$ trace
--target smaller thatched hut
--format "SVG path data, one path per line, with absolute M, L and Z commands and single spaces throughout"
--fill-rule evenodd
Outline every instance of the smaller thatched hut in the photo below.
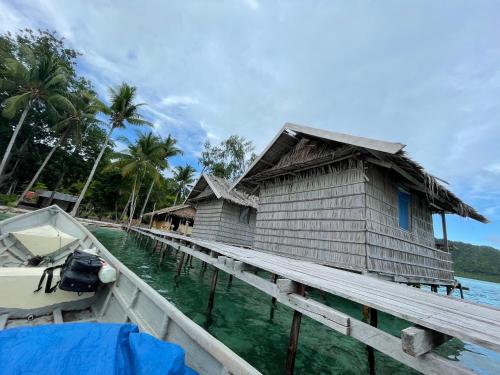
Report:
M 192 232 L 193 224 L 196 211 L 190 204 L 183 204 L 169 207 L 147 213 L 143 216 L 150 219 L 152 228 L 178 232 L 189 236 Z
M 206 174 L 202 174 L 187 198 L 186 202 L 192 204 L 196 209 L 195 221 L 192 236 L 200 238 L 228 243 L 234 245 L 246 247 L 251 247 L 253 243 L 256 216 L 258 201 L 256 197 L 242 193 L 237 190 L 230 190 L 231 186 L 229 182 L 224 179 Z

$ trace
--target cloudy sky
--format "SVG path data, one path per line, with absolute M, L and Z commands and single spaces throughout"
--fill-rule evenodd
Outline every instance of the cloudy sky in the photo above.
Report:
M 493 223 L 485 225 L 460 218 L 450 218 L 449 229 L 451 238 L 500 247 L 500 3 L 496 1 L 281 1 L 242 0 L 226 1 L 39 1 L 18 1 L 0 0 L 0 33 L 26 27 L 55 30 L 65 37 L 70 45 L 83 53 L 79 63 L 79 72 L 91 79 L 101 96 L 106 97 L 108 87 L 125 81 L 137 86 L 141 101 L 148 103 L 144 113 L 155 125 L 155 131 L 162 135 L 173 134 L 185 151 L 184 158 L 174 160 L 174 165 L 189 163 L 195 164 L 205 138 L 217 141 L 236 133 L 252 139 L 260 152 L 280 127 L 287 121 L 348 133 L 405 143 L 409 153 L 432 173 L 450 182 L 452 190 L 491 219 Z M 128 130 L 124 134 L 133 138 L 133 131 Z

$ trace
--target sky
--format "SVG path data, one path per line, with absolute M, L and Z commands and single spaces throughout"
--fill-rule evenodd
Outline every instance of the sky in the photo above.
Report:
M 109 87 L 127 82 L 137 87 L 140 102 L 146 102 L 143 113 L 154 125 L 154 131 L 163 136 L 173 134 L 185 152 L 183 157 L 172 160 L 172 165 L 196 164 L 205 139 L 217 142 L 235 133 L 254 141 L 257 153 L 261 151 L 286 121 L 351 134 L 404 143 L 408 153 L 431 173 L 449 182 L 451 190 L 490 219 L 491 223 L 486 225 L 451 215 L 447 218 L 450 239 L 500 247 L 500 7 L 499 1 L 426 1 L 263 1 L 259 0 L 205 1 L 84 1 L 0 0 L 0 33 L 27 27 L 54 30 L 66 38 L 68 45 L 82 53 L 77 70 L 92 81 L 100 97 L 106 99 Z M 113 135 L 134 138 L 135 130 L 127 129 Z M 437 237 L 441 232 L 437 223 L 435 230 Z

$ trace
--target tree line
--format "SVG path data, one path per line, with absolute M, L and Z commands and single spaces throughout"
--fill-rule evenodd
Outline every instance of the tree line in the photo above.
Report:
M 150 131 L 151 123 L 142 116 L 142 107 L 147 104 L 137 102 L 137 88 L 126 83 L 110 88 L 107 103 L 99 99 L 90 81 L 77 73 L 78 52 L 68 47 L 63 39 L 54 32 L 25 29 L 15 34 L 7 33 L 0 37 L 0 156 L 0 203 L 16 206 L 24 202 L 30 192 L 36 190 L 52 190 L 79 196 L 71 215 L 106 217 L 117 220 L 140 218 L 154 206 L 165 207 L 183 202 L 194 182 L 197 170 L 191 165 L 171 167 L 169 159 L 183 154 L 181 145 L 170 135 L 164 138 Z M 234 135 L 216 145 L 205 141 L 199 162 L 202 171 L 232 180 L 239 176 L 255 157 L 253 143 L 242 137 Z M 115 130 L 137 126 L 135 141 L 119 138 L 128 148 L 119 152 L 114 151 L 113 134 Z M 165 177 L 165 171 L 170 171 L 171 178 Z

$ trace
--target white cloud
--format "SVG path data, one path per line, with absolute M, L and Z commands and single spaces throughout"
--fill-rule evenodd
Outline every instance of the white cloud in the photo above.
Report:
M 243 0 L 245 4 L 251 8 L 251 9 L 255 10 L 259 8 L 260 6 L 258 1 L 256 0 Z
M 198 104 L 199 103 L 197 99 L 189 96 L 178 96 L 172 95 L 174 96 L 168 96 L 162 99 L 160 102 L 166 106 L 185 106 L 189 105 Z
M 192 158 L 198 154 L 206 137 L 215 141 L 236 133 L 253 140 L 260 152 L 284 122 L 290 121 L 342 132 L 402 142 L 408 145 L 407 150 L 432 173 L 449 181 L 452 189 L 482 210 L 494 205 L 500 183 L 498 144 L 500 137 L 500 48 L 497 41 L 497 16 L 500 4 L 494 2 L 434 1 L 374 3 L 357 1 L 304 3 L 300 2 L 249 1 L 193 2 L 178 1 L 160 2 L 100 2 L 32 1 L 0 2 L 0 31 L 26 27 L 55 28 L 69 39 L 71 45 L 84 53 L 81 59 L 85 74 L 93 79 L 100 93 L 105 96 L 106 87 L 126 81 L 136 86 L 142 98 L 148 105 L 143 111 L 162 135 L 173 133 Z

